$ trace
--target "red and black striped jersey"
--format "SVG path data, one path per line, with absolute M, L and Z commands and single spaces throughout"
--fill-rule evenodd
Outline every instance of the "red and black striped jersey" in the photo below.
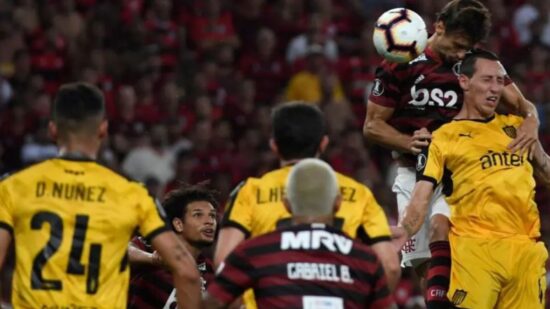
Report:
M 171 273 L 163 268 L 152 266 L 147 266 L 139 268 L 132 268 L 131 272 L 130 287 L 128 305 L 128 309 L 173 309 L 177 308 L 177 303 L 173 283 L 173 279 Z M 206 290 L 207 284 L 213 280 L 214 274 L 211 261 L 200 254 L 196 262 L 199 271 L 201 275 L 202 287 L 203 292 Z M 133 238 L 132 243 L 142 250 L 151 252 L 152 248 L 139 238 Z
M 208 289 L 209 294 L 224 303 L 230 303 L 247 289 L 252 287 L 259 308 L 328 308 L 332 309 L 347 308 L 385 308 L 392 304 L 393 300 L 388 288 L 384 271 L 374 252 L 366 245 L 353 240 L 337 229 L 320 224 L 310 224 L 289 227 L 248 240 L 239 245 L 226 259 L 217 272 L 217 276 Z
M 410 134 L 423 127 L 432 132 L 445 123 L 449 122 L 458 112 L 462 106 L 463 94 L 458 81 L 460 62 L 452 63 L 444 61 L 428 47 L 423 54 L 408 63 L 398 64 L 385 61 L 377 68 L 376 75 L 372 90 L 369 96 L 369 101 L 386 107 L 393 108 L 394 112 L 388 123 L 402 133 Z M 511 80 L 507 78 L 506 83 L 510 84 Z

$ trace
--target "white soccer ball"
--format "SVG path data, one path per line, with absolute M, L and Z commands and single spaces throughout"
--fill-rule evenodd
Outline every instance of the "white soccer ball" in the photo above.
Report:
M 427 44 L 428 36 L 425 23 L 421 17 L 413 11 L 405 8 L 396 8 L 387 11 L 380 16 L 376 23 L 373 35 L 373 39 L 374 45 L 378 53 L 390 62 L 404 63 L 410 61 L 415 58 L 423 52 Z

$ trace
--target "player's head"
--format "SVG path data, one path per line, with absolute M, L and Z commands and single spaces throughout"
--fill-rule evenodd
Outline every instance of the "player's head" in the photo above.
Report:
M 451 0 L 438 14 L 435 26 L 435 34 L 432 40 L 432 48 L 441 55 L 448 61 L 457 61 L 463 58 L 465 53 L 486 38 L 490 32 L 491 24 L 491 17 L 489 11 L 482 3 L 477 0 Z
M 202 185 L 196 185 L 194 186 L 187 186 L 171 191 L 164 200 L 163 207 L 166 213 L 168 219 L 172 226 L 173 230 L 192 246 L 199 248 L 210 246 L 214 241 L 217 224 L 217 213 L 216 215 L 217 202 L 213 192 Z
M 324 117 L 320 109 L 313 105 L 301 102 L 287 102 L 275 108 L 272 114 L 272 138 L 270 142 L 271 147 L 279 156 L 282 160 L 291 160 L 311 157 L 315 157 L 325 149 L 328 143 L 328 138 L 325 134 L 326 130 Z
M 83 83 L 70 83 L 62 86 L 58 92 L 51 109 L 51 120 L 49 126 L 50 135 L 60 143 L 68 142 L 77 139 L 86 141 L 90 143 L 94 141 L 99 141 L 107 135 L 107 122 L 105 119 L 105 107 L 103 95 L 100 90 L 91 84 Z
M 336 175 L 332 168 L 325 162 L 319 159 L 313 158 L 308 158 L 300 161 L 293 167 L 287 179 L 285 191 L 285 204 L 290 210 L 294 217 L 307 217 L 311 218 L 320 216 L 331 217 L 339 205 L 340 201 L 340 195 Z
M 486 117 L 492 116 L 496 108 L 505 86 L 506 71 L 495 54 L 489 51 L 481 49 L 473 49 L 467 53 L 461 64 L 460 68 L 459 83 L 464 92 L 464 104 L 469 106 L 464 108 L 471 108 L 477 111 L 481 116 Z

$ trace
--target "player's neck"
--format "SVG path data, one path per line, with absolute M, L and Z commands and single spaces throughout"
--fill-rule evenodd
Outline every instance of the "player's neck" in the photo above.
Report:
M 332 225 L 334 220 L 333 215 L 328 215 L 324 216 L 294 216 L 292 217 L 292 221 L 293 225 L 309 224 L 318 223 L 322 223 L 328 225 Z
M 75 140 L 69 140 L 58 143 L 59 151 L 59 156 L 68 156 L 75 155 L 88 158 L 95 160 L 97 159 L 97 154 L 99 146 L 94 143 L 89 141 L 87 142 L 83 142 Z
M 188 251 L 192 255 L 195 260 L 197 260 L 198 257 L 202 250 L 202 249 L 192 245 L 185 239 L 181 237 L 180 238 Z
M 494 116 L 495 112 L 489 113 L 491 114 L 483 113 L 478 109 L 473 106 L 471 106 L 465 102 L 464 103 L 461 109 L 458 114 L 454 117 L 454 119 L 459 120 L 486 120 Z

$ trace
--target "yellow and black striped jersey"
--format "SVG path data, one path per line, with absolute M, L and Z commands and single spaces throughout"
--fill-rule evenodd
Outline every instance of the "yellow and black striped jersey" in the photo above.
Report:
M 274 231 L 278 224 L 284 224 L 290 221 L 290 214 L 283 205 L 284 189 L 291 166 L 286 166 L 268 173 L 259 178 L 249 178 L 235 189 L 227 206 L 222 225 L 236 227 L 243 231 L 247 237 L 253 237 Z M 359 237 L 364 241 L 371 244 L 381 240 L 389 240 L 391 235 L 387 219 L 383 210 L 377 202 L 372 193 L 367 187 L 344 175 L 337 173 L 337 178 L 339 183 L 343 201 L 335 217 L 335 226 L 353 238 Z
M 466 120 L 455 120 L 444 125 L 433 133 L 432 142 L 425 152 L 418 156 L 417 169 L 419 173 L 419 179 L 429 180 L 435 183 L 443 182 L 447 201 L 451 208 L 451 230 L 455 235 L 480 238 L 502 238 L 514 236 L 536 238 L 540 236 L 540 224 L 539 213 L 534 198 L 535 180 L 533 176 L 533 168 L 526 154 L 512 153 L 506 148 L 516 135 L 516 131 L 524 119 L 517 116 L 498 114 L 484 121 Z
M 137 231 L 150 239 L 167 229 L 163 214 L 155 201 L 142 185 L 127 179 L 91 160 L 56 158 L 34 165 L 4 179 L 0 184 L 0 227 L 9 230 L 14 237 L 16 256 L 12 298 L 14 308 L 126 308 L 129 277 L 127 262 L 127 246 L 133 234 Z

